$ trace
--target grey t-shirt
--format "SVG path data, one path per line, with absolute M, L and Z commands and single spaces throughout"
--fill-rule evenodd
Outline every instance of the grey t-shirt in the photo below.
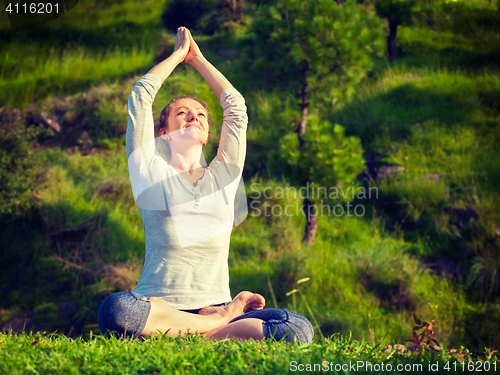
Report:
M 228 257 L 230 236 L 234 220 L 234 198 L 240 182 L 246 150 L 246 132 L 248 120 L 244 98 L 235 88 L 228 88 L 221 93 L 220 101 L 224 114 L 219 147 L 216 156 L 206 169 L 203 176 L 194 187 L 162 158 L 155 147 L 154 126 L 152 103 L 162 84 L 160 78 L 154 74 L 146 74 L 137 81 L 128 100 L 128 121 L 126 143 L 129 171 L 135 199 L 142 217 L 146 238 L 146 251 L 144 267 L 139 281 L 134 291 L 142 297 L 156 296 L 164 299 L 173 307 L 179 309 L 194 309 L 231 300 L 229 286 Z

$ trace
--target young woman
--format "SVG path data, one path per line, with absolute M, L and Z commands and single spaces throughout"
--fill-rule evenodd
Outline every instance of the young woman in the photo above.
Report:
M 106 335 L 110 333 L 137 338 L 161 332 L 173 335 L 197 332 L 216 339 L 233 338 L 242 340 L 272 338 L 294 343 L 296 338 L 303 343 L 311 342 L 313 335 L 312 326 L 307 319 L 295 313 L 281 309 L 263 309 L 265 302 L 261 295 L 242 291 L 232 301 L 229 288 L 228 263 L 229 240 L 234 218 L 234 199 L 241 176 L 246 150 L 246 130 L 248 121 L 244 99 L 222 74 L 206 60 L 187 29 L 181 26 L 177 33 L 174 52 L 137 81 L 129 98 L 128 107 L 129 118 L 126 141 L 129 170 L 135 198 L 141 214 L 146 235 L 146 257 L 140 279 L 134 291 L 119 292 L 107 297 L 99 307 L 98 320 L 101 332 Z M 167 163 L 155 149 L 154 126 L 152 103 L 162 84 L 180 62 L 191 65 L 201 74 L 219 99 L 225 113 L 217 155 L 206 169 L 201 165 L 202 149 L 209 137 L 208 108 L 204 102 L 188 97 L 174 98 L 163 110 L 160 117 L 160 138 L 168 145 L 170 157 Z

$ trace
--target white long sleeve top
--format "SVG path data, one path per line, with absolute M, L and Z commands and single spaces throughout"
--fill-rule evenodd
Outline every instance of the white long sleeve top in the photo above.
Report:
M 224 114 L 219 147 L 216 156 L 206 169 L 203 176 L 194 187 L 161 157 L 155 146 L 154 125 L 152 106 L 154 99 L 162 84 L 161 80 L 156 74 L 146 74 L 139 79 L 133 88 L 128 100 L 128 112 L 129 116 L 126 138 L 126 144 L 129 172 L 135 199 L 142 217 L 146 238 L 145 263 L 138 283 L 134 291 L 142 297 L 156 296 L 164 299 L 173 307 L 179 309 L 194 309 L 209 305 L 231 301 L 229 285 L 228 258 L 230 237 L 234 220 L 235 195 L 241 180 L 246 150 L 246 133 L 248 120 L 244 98 L 235 88 L 228 88 L 221 93 L 220 101 Z

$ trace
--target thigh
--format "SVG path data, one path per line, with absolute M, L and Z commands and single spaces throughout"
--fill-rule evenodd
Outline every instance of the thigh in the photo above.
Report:
M 270 308 L 246 313 L 232 320 L 230 323 L 245 319 L 259 319 L 263 321 L 263 329 L 266 339 L 271 338 L 277 341 L 282 340 L 291 343 L 295 343 L 295 339 L 299 340 L 302 343 L 311 343 L 314 333 L 314 331 L 312 326 L 308 319 L 296 313 L 284 309 L 274 308 Z
M 107 297 L 101 304 L 98 311 L 98 323 L 101 331 L 107 338 L 112 334 L 119 337 L 129 337 L 138 338 L 143 330 L 145 326 L 150 312 L 151 306 L 149 302 L 142 300 L 137 293 L 130 291 L 115 293 Z

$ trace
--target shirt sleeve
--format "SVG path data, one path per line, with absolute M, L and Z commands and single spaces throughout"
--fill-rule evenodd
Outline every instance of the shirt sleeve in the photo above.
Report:
M 246 150 L 246 134 L 248 121 L 247 110 L 243 96 L 234 88 L 228 88 L 221 93 L 220 102 L 223 112 L 223 121 L 218 151 L 216 156 L 210 164 L 210 168 L 225 169 L 227 174 L 230 176 L 232 181 L 241 175 L 244 165 Z
M 127 158 L 137 149 L 147 145 L 149 148 L 151 143 L 154 147 L 154 123 L 152 107 L 154 99 L 162 84 L 161 80 L 156 74 L 146 74 L 139 79 L 134 86 L 128 99 L 128 105 L 127 112 L 129 116 L 127 127 L 126 142 Z
M 128 99 L 128 105 L 127 112 L 129 116 L 128 120 L 126 138 L 126 148 L 129 173 L 136 202 L 141 193 L 152 187 L 162 176 L 155 176 L 153 166 L 164 161 L 156 150 L 154 132 L 154 122 L 152 108 L 153 101 L 162 84 L 161 80 L 156 74 L 146 74 L 139 79 L 134 86 Z

